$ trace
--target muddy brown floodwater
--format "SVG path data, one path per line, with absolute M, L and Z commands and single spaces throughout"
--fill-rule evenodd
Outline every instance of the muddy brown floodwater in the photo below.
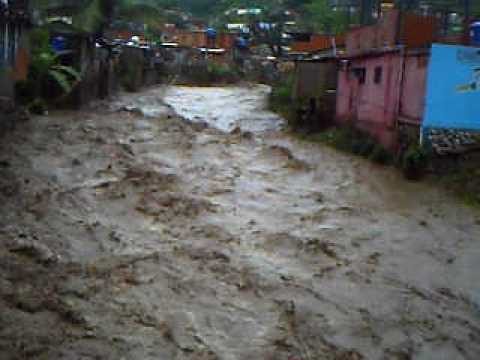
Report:
M 303 143 L 281 131 L 281 119 L 265 110 L 266 87 L 254 86 L 222 88 L 155 88 L 80 112 L 56 112 L 47 117 L 36 117 L 1 142 L 0 163 L 0 359 L 216 360 L 423 359 L 479 359 L 480 349 L 480 214 L 435 188 L 403 181 L 394 170 L 382 168 L 317 144 Z

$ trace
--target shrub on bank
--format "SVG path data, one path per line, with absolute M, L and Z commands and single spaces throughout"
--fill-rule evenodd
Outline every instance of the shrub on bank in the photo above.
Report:
M 407 179 L 413 180 L 417 180 L 421 178 L 424 174 L 429 163 L 429 156 L 426 150 L 420 146 L 415 144 L 416 145 L 411 145 L 403 156 L 402 161 L 402 169 L 404 174 Z
M 293 77 L 289 76 L 286 79 L 280 80 L 273 84 L 269 98 L 269 108 L 273 111 L 282 115 L 286 118 L 290 125 L 294 125 L 293 123 L 295 119 L 294 114 L 293 89 Z
M 380 144 L 376 144 L 373 148 L 369 156 L 369 159 L 378 164 L 385 165 L 389 165 L 393 163 L 393 157 L 390 152 L 381 145 Z
M 439 183 L 446 188 L 464 200 L 468 204 L 480 207 L 480 166 L 480 151 L 470 152 L 471 153 L 431 157 L 431 166 L 435 183 Z
M 211 61 L 202 61 L 200 62 L 182 66 L 181 73 L 182 78 L 181 83 L 191 84 L 205 86 L 220 84 L 232 84 L 238 82 L 241 78 L 237 69 L 234 65 L 226 63 L 218 63 Z
M 41 98 L 37 98 L 28 104 L 27 109 L 30 113 L 38 115 L 42 115 L 46 113 L 48 106 L 46 102 L 42 99 Z
M 480 164 L 480 152 L 460 156 L 440 157 L 434 157 L 430 151 L 421 146 L 413 139 L 403 154 L 395 158 L 387 150 L 368 134 L 351 127 L 331 128 L 325 131 L 313 134 L 301 135 L 305 140 L 324 143 L 342 151 L 361 156 L 381 165 L 396 165 L 402 172 L 406 179 L 416 181 L 420 180 L 430 172 L 427 180 L 434 180 L 435 184 L 440 184 L 470 205 L 480 207 L 480 170 L 478 164 Z M 447 167 L 443 171 L 438 168 Z
M 331 128 L 323 132 L 306 136 L 311 140 L 326 143 L 342 151 L 347 152 L 367 158 L 376 163 L 383 165 L 388 165 L 393 163 L 393 156 L 369 134 L 361 131 L 352 127 L 346 127 L 344 128 Z
M 478 162 L 472 163 L 466 162 L 457 172 L 449 174 L 441 179 L 441 183 L 461 198 L 468 204 L 475 206 L 480 207 L 480 196 L 479 192 L 480 186 L 480 171 L 478 168 Z
M 45 107 L 47 103 L 54 103 L 63 99 L 71 93 L 81 80 L 82 76 L 77 70 L 70 66 L 63 65 L 60 58 L 54 51 L 50 43 L 50 32 L 45 28 L 37 28 L 30 33 L 31 51 L 31 56 L 27 79 L 16 83 L 15 88 L 15 94 L 18 102 L 34 110 Z
M 224 64 L 212 62 L 207 63 L 207 70 L 210 83 L 235 83 L 240 81 L 240 77 L 239 72 L 237 67 L 231 64 L 226 63 Z
M 214 82 L 218 82 L 224 80 L 226 80 L 233 77 L 234 73 L 230 66 L 226 64 L 220 64 L 213 62 L 209 62 L 207 65 L 207 72 L 209 76 L 210 81 Z

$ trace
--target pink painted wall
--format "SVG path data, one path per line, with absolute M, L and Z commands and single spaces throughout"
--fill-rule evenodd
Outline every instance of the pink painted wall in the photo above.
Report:
M 339 71 L 337 98 L 337 121 L 341 124 L 351 123 L 356 127 L 369 133 L 376 138 L 388 149 L 394 150 L 396 146 L 396 136 L 395 127 L 400 94 L 400 87 L 402 59 L 399 53 L 386 53 L 379 56 L 360 57 L 352 59 L 349 71 Z M 354 68 L 366 68 L 365 84 L 361 84 L 353 72 Z M 375 70 L 378 66 L 382 68 L 382 78 L 380 83 L 374 82 Z
M 404 75 L 399 116 L 399 120 L 414 124 L 421 125 L 422 120 L 425 107 L 426 95 L 426 85 L 429 54 L 418 54 L 416 55 L 409 55 L 405 58 Z

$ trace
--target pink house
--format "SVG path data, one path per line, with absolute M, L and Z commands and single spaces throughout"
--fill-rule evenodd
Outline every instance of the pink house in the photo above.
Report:
M 433 40 L 435 27 L 431 19 L 418 17 L 414 19 L 425 32 L 420 36 L 410 29 L 403 31 L 402 24 L 411 23 L 412 17 L 400 19 L 398 12 L 394 11 L 386 14 L 377 25 L 354 29 L 346 35 L 346 55 L 340 59 L 341 64 L 338 79 L 336 114 L 337 122 L 343 125 L 352 125 L 370 134 L 393 153 L 398 149 L 400 136 L 403 130 L 419 129 L 423 118 L 427 72 L 429 56 L 429 46 Z M 419 49 L 413 50 L 408 47 L 409 43 Z
M 399 132 L 400 128 L 409 127 L 420 127 L 422 120 L 424 108 L 427 70 L 429 55 L 428 51 L 416 52 L 405 52 L 398 50 L 393 50 L 361 55 L 344 59 L 338 79 L 337 102 L 337 122 L 344 125 L 352 125 L 370 134 L 374 137 L 388 149 L 393 151 L 397 150 Z

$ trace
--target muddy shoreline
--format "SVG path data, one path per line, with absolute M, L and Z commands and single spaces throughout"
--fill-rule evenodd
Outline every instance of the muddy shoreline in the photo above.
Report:
M 156 88 L 81 112 L 60 112 L 30 120 L 1 142 L 0 167 L 0 359 L 157 359 L 273 359 L 277 360 L 342 359 L 476 359 L 480 350 L 480 286 L 477 280 L 480 251 L 480 214 L 426 184 L 412 184 L 399 179 L 388 169 L 382 169 L 320 145 L 303 143 L 280 131 L 262 125 L 274 115 L 262 112 L 264 89 L 253 88 L 248 91 L 217 89 L 207 96 L 200 90 L 177 87 L 168 90 Z M 230 106 L 212 115 L 219 99 Z M 238 126 L 244 130 L 229 133 Z

